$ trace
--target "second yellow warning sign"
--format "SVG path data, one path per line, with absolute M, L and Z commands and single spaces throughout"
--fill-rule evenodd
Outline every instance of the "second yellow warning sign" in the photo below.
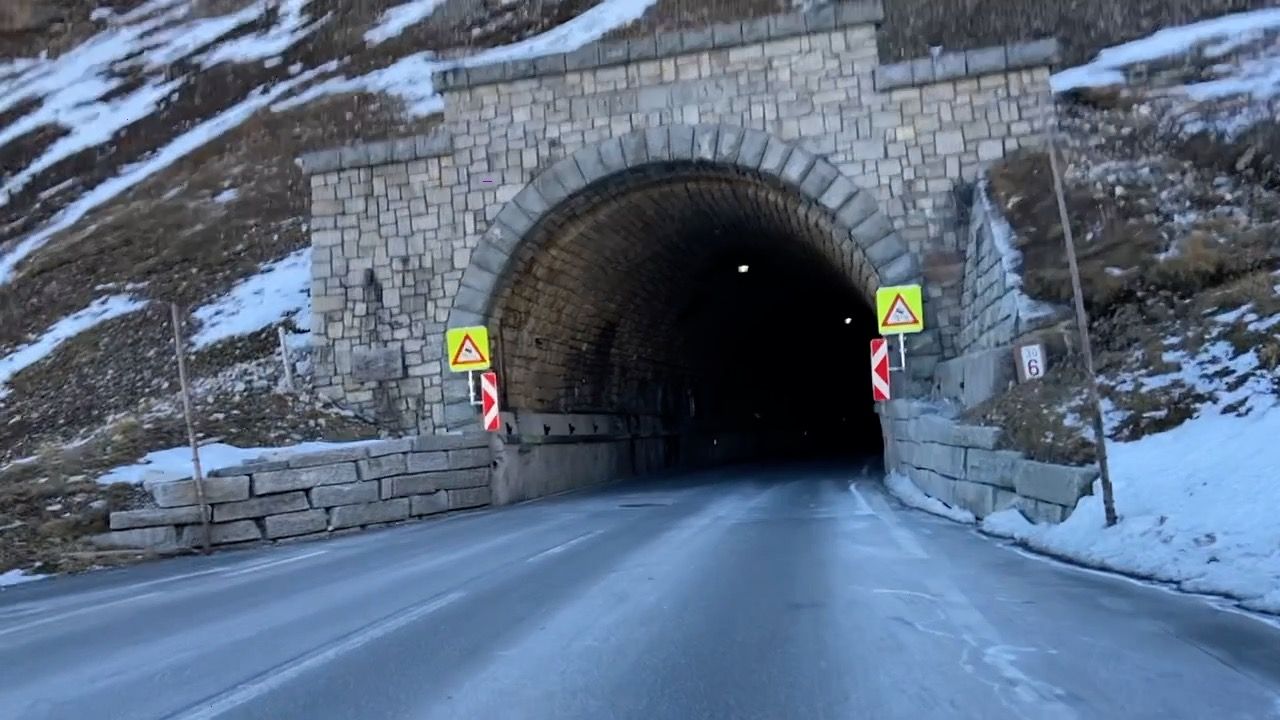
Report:
M 458 372 L 479 371 L 489 369 L 491 365 L 490 345 L 487 328 L 483 326 L 448 329 L 446 335 L 447 351 L 450 371 Z
M 922 290 L 920 285 L 904 285 L 879 288 L 876 295 L 877 314 L 879 333 L 883 335 L 918 333 L 924 329 Z

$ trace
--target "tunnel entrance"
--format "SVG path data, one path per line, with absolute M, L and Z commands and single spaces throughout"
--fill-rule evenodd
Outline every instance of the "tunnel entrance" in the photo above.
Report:
M 628 139 L 615 139 L 613 148 L 582 150 L 545 171 L 500 213 L 463 279 L 450 323 L 485 322 L 495 340 L 504 409 L 518 413 L 656 418 L 679 435 L 670 452 L 678 463 L 697 443 L 734 441 L 754 458 L 878 457 L 884 448 L 880 423 L 870 396 L 868 342 L 876 333 L 871 301 L 880 282 L 918 281 L 917 266 L 872 198 L 825 160 L 762 133 L 724 130 L 710 136 L 707 152 L 699 154 L 697 130 L 689 129 L 693 148 L 653 155 L 652 129 L 637 134 L 644 158 L 625 157 Z M 674 147 L 678 129 L 660 130 Z M 746 137 L 755 134 L 759 152 L 749 150 Z

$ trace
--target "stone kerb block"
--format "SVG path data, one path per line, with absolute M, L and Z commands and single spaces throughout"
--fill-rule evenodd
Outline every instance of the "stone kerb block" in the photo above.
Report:
M 328 527 L 328 515 L 324 509 L 314 509 L 265 517 L 264 521 L 267 539 L 274 539 L 302 535 L 325 531 Z
M 210 541 L 212 545 L 221 545 L 244 542 L 254 542 L 262 539 L 262 532 L 255 521 L 246 519 L 224 523 L 215 523 L 210 525 Z M 179 528 L 178 544 L 183 547 L 199 547 L 204 544 L 203 525 L 187 525 Z
M 318 486 L 356 482 L 359 479 L 355 462 L 345 462 L 340 464 L 326 465 L 257 473 L 252 476 L 253 493 L 258 496 L 312 488 Z
M 415 517 L 441 513 L 449 509 L 447 492 L 442 490 L 429 494 L 411 496 L 410 501 L 410 514 Z
M 346 484 L 321 486 L 312 489 L 308 492 L 312 507 L 321 508 L 364 503 L 377 501 L 380 497 L 380 484 L 376 482 L 359 482 Z
M 1090 467 L 1079 467 L 1059 465 L 1027 460 L 1023 460 L 1016 468 L 1014 479 L 1016 492 L 1021 496 L 1068 507 L 1074 507 L 1079 499 L 1088 492 L 1093 482 L 1098 476 L 1097 468 Z
M 449 509 L 454 510 L 467 509 L 489 505 L 491 501 L 490 487 L 482 487 L 448 490 L 447 494 Z
M 213 521 L 220 522 L 259 517 L 309 509 L 308 501 L 304 492 L 298 491 L 282 494 L 252 498 L 248 500 L 217 505 L 213 510 Z
M 90 536 L 89 542 L 98 548 L 107 549 L 146 549 L 160 551 L 177 549 L 177 530 L 175 526 L 160 526 L 113 531 Z
M 248 476 L 233 476 L 229 477 L 205 477 L 202 484 L 206 502 L 212 504 L 236 501 L 248 499 L 250 490 L 250 480 Z M 158 483 L 151 487 L 151 493 L 158 505 L 163 508 L 172 508 L 198 504 L 198 497 L 195 480 L 189 479 L 172 482 Z
M 370 503 L 335 507 L 330 510 L 330 518 L 329 529 L 337 529 L 389 522 L 408 519 L 410 511 L 410 500 L 406 497 Z
M 110 514 L 109 525 L 111 530 L 123 530 L 161 526 L 197 523 L 202 522 L 202 514 L 199 506 L 189 506 L 187 507 L 151 509 L 143 509 L 114 512 Z

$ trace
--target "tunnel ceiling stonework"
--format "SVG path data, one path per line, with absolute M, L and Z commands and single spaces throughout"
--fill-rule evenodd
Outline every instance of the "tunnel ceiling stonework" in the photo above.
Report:
M 464 382 L 445 371 L 444 328 L 486 323 L 496 335 L 512 330 L 511 353 L 499 349 L 499 369 L 526 373 L 526 405 L 554 409 L 572 391 L 563 370 L 571 363 L 581 376 L 632 357 L 637 370 L 627 381 L 642 386 L 645 366 L 671 362 L 652 346 L 684 299 L 691 272 L 715 253 L 754 245 L 767 258 L 791 256 L 866 300 L 879 284 L 924 281 L 929 332 L 909 340 L 917 381 L 956 349 L 964 255 L 958 200 L 988 162 L 1035 142 L 1049 99 L 1048 74 L 1057 46 L 1051 41 L 964 51 L 886 67 L 877 63 L 875 32 L 882 13 L 876 2 L 858 2 L 705 29 L 593 44 L 568 54 L 449 72 L 435 79 L 444 94 L 444 124 L 432 135 L 344 148 L 302 158 L 312 186 L 314 373 L 319 392 L 398 429 L 425 433 L 475 425 Z M 596 386 L 594 404 L 608 405 L 629 392 L 616 378 Z M 629 312 L 662 304 L 673 312 Z M 919 381 L 902 389 L 920 393 Z

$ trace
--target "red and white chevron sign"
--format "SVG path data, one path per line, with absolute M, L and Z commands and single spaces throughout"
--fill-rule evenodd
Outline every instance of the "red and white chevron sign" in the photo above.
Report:
M 484 372 L 481 376 L 482 409 L 484 430 L 496 433 L 500 428 L 500 411 L 498 401 L 497 375 L 493 372 Z
M 890 369 L 888 357 L 888 343 L 884 338 L 871 339 L 871 358 L 873 399 L 877 402 L 890 401 Z

